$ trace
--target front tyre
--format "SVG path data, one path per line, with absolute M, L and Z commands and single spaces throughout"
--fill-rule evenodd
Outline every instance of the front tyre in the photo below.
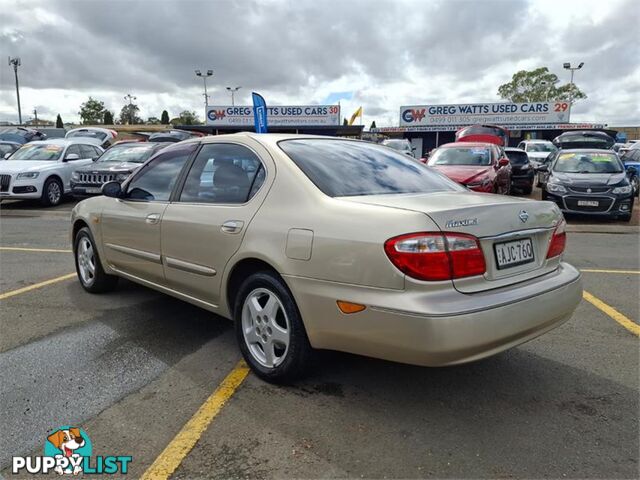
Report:
M 271 383 L 289 383 L 303 376 L 310 367 L 312 351 L 300 314 L 293 298 L 286 285 L 276 274 L 266 271 L 256 273 L 248 277 L 239 289 L 235 304 L 234 315 L 237 341 L 245 360 L 257 376 Z
M 43 188 L 41 199 L 41 204 L 44 206 L 55 206 L 59 205 L 62 199 L 64 191 L 61 181 L 56 178 L 50 178 L 45 181 Z
M 74 240 L 74 252 L 77 276 L 83 288 L 90 293 L 101 293 L 111 291 L 116 287 L 118 280 L 118 276 L 109 275 L 105 273 L 102 267 L 94 241 L 90 231 L 87 227 L 83 227 L 77 234 Z

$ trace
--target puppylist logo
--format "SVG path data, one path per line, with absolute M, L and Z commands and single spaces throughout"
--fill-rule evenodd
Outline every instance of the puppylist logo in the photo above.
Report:
M 60 475 L 69 474 L 128 474 L 128 465 L 132 460 L 132 456 L 93 456 L 91 441 L 85 431 L 77 427 L 63 426 L 50 433 L 45 441 L 43 456 L 27 457 L 13 457 L 12 468 L 12 474 L 27 473 L 48 473 L 52 470 Z

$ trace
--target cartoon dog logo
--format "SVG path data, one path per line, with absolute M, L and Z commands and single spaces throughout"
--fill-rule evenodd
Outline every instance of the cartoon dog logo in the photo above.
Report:
M 69 459 L 79 459 L 84 457 L 75 451 L 85 446 L 85 440 L 82 435 L 80 429 L 76 427 L 69 427 L 64 429 L 60 429 L 54 432 L 47 437 L 48 441 L 57 449 L 63 453 L 55 455 L 55 458 L 65 457 Z M 74 462 L 74 466 L 66 470 L 61 466 L 56 467 L 55 470 L 58 474 L 72 473 L 76 475 L 83 472 L 81 462 Z

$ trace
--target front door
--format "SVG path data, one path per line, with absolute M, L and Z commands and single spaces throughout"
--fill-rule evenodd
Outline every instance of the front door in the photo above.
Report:
M 91 164 L 93 160 L 91 155 L 87 155 L 85 151 L 81 148 L 81 144 L 73 144 L 68 147 L 62 160 L 64 166 L 60 170 L 64 186 L 63 187 L 65 192 L 70 192 L 70 181 L 72 173 L 76 170 L 84 166 Z
M 184 146 L 175 146 L 164 150 L 138 171 L 125 187 L 125 192 L 122 198 L 107 198 L 101 217 L 102 233 L 102 241 L 104 246 L 106 261 L 116 269 L 139 278 L 158 284 L 164 284 L 164 274 L 161 257 L 160 240 L 160 230 L 161 222 L 177 179 L 191 154 L 196 148 L 195 143 Z
M 196 157 L 185 180 L 183 188 L 176 200 L 167 207 L 162 218 L 161 238 L 163 261 L 167 286 L 188 295 L 215 305 L 219 303 L 221 280 L 227 262 L 240 247 L 246 230 L 262 201 L 263 194 L 256 196 L 266 177 L 265 165 L 254 151 L 246 146 L 234 143 L 210 143 L 203 145 Z

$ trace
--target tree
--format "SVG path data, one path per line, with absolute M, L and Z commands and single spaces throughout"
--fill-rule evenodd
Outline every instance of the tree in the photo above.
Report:
M 62 120 L 60 114 L 58 114 L 56 120 L 56 128 L 64 128 L 64 125 Z
M 83 124 L 99 124 L 103 120 L 104 114 L 105 109 L 104 102 L 96 100 L 89 96 L 89 99 L 80 106 L 80 110 L 78 113 L 81 118 Z
M 170 123 L 169 116 L 168 112 L 165 110 L 163 110 L 161 116 L 161 124 L 166 125 L 167 125 Z
M 373 129 L 377 128 L 376 123 L 377 122 L 373 121 L 370 126 L 370 130 Z
M 199 119 L 194 111 L 184 110 L 186 111 L 181 112 L 179 116 L 171 120 L 170 123 L 174 125 L 199 125 L 203 123 Z
M 119 117 L 120 123 L 125 124 L 140 124 L 144 121 L 138 116 L 139 108 L 136 104 L 131 103 L 125 105 L 121 110 Z
M 568 101 L 572 96 L 572 103 L 588 97 L 577 87 L 568 83 L 560 86 L 558 76 L 550 72 L 547 67 L 541 67 L 531 71 L 521 70 L 513 75 L 511 81 L 499 86 L 498 91 L 498 95 L 502 98 L 516 103 L 531 102 L 558 101 Z
M 146 124 L 155 125 L 161 124 L 161 120 L 156 117 L 148 117 Z
M 108 110 L 105 110 L 104 114 L 104 118 L 103 123 L 106 125 L 113 125 L 114 123 L 113 113 Z

